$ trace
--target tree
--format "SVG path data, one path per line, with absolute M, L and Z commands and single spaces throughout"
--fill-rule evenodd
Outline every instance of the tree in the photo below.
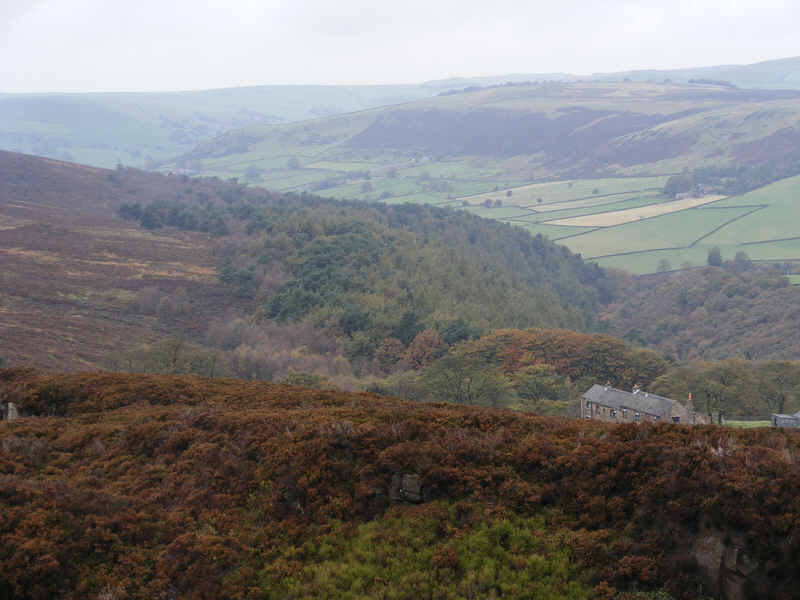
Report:
M 400 340 L 405 346 L 409 345 L 414 338 L 424 327 L 418 322 L 418 320 L 416 313 L 412 311 L 406 311 L 402 316 L 400 321 L 397 326 L 393 329 L 392 336 L 393 337 Z
M 421 379 L 424 392 L 431 400 L 451 402 L 461 404 L 487 406 L 506 406 L 514 399 L 513 391 L 507 379 L 494 367 L 489 365 L 477 358 L 460 356 L 448 356 L 438 361 L 425 371 Z
M 673 197 L 677 194 L 690 192 L 695 186 L 695 179 L 693 175 L 689 174 L 677 174 L 669 177 L 666 183 L 663 191 L 664 195 Z
M 746 252 L 740 250 L 736 254 L 734 260 L 734 266 L 737 272 L 742 272 L 746 271 L 750 268 L 752 264 L 750 259 Z
M 544 363 L 539 363 L 524 368 L 515 374 L 513 383 L 515 391 L 520 398 L 524 407 L 535 412 L 545 414 L 567 414 L 570 404 L 569 399 L 570 391 L 568 383 L 565 377 L 560 376 L 552 366 Z
M 469 327 L 468 323 L 462 318 L 456 320 L 451 322 L 440 330 L 440 336 L 443 342 L 448 345 L 453 345 L 461 341 L 469 339 L 472 337 L 478 337 L 480 332 Z
M 707 260 L 708 265 L 713 266 L 722 266 L 722 260 L 720 248 L 717 246 L 715 246 L 709 250 Z
M 426 366 L 435 360 L 441 353 L 444 348 L 438 333 L 435 329 L 427 329 L 417 334 L 407 349 L 406 356 L 411 367 L 416 369 Z
M 405 352 L 405 347 L 401 341 L 395 338 L 385 338 L 378 347 L 375 352 L 374 357 L 379 367 L 383 372 L 388 373 L 401 359 Z

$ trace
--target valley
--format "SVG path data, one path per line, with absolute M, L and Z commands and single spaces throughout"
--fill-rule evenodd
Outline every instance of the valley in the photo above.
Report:
M 727 259 L 744 250 L 753 260 L 792 262 L 800 257 L 780 225 L 789 222 L 783 198 L 792 196 L 800 163 L 795 144 L 800 118 L 794 91 L 753 91 L 709 85 L 579 83 L 575 82 L 506 85 L 450 94 L 397 107 L 389 107 L 295 124 L 254 128 L 233 132 L 201 145 L 168 167 L 227 177 L 284 191 L 310 191 L 335 198 L 353 198 L 390 204 L 412 202 L 460 208 L 485 217 L 512 223 L 552 238 L 600 264 L 640 274 L 704 265 L 710 248 L 719 247 Z M 677 200 L 663 192 L 669 176 L 693 172 L 709 191 L 700 197 Z M 758 227 L 759 239 L 741 233 Z
M 800 84 L 797 58 L 746 65 L 574 75 L 562 73 L 454 78 L 402 85 L 269 85 L 190 92 L 0 95 L 0 225 L 0 600 L 96 599 L 539 598 L 546 600 L 790 600 L 796 596 L 800 539 Z M 324 16 L 311 29 L 323 40 L 339 27 L 358 41 L 349 19 Z

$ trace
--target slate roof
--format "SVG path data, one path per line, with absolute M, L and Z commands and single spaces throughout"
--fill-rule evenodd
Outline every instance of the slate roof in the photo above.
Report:
M 661 416 L 670 416 L 675 401 L 668 398 L 641 391 L 633 393 L 595 384 L 588 391 L 583 394 L 583 399 L 608 407 L 618 409 L 625 408 L 652 415 Z

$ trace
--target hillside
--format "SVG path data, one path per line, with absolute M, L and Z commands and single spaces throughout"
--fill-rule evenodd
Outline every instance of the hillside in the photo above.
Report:
M 428 82 L 424 85 L 443 90 L 503 84 L 507 82 L 552 81 L 584 81 L 621 82 L 625 80 L 650 83 L 660 83 L 666 80 L 673 83 L 688 83 L 692 80 L 702 80 L 718 82 L 749 89 L 800 89 L 800 56 L 766 61 L 744 65 L 723 65 L 677 69 L 649 69 L 582 75 L 564 73 L 521 73 L 496 76 L 452 78 Z
M 420 85 L 372 86 L 306 86 L 274 85 L 200 91 L 153 93 L 23 94 L 0 94 L 0 149 L 33 154 L 109 168 L 119 163 L 139 167 L 149 167 L 160 161 L 186 152 L 202 141 L 232 129 L 264 124 L 300 120 L 409 101 L 433 95 L 437 91 Z
M 793 598 L 798 584 L 794 561 L 798 548 L 798 434 L 782 430 L 723 431 L 716 427 L 618 426 L 443 404 L 419 405 L 392 399 L 232 381 L 180 377 L 91 374 L 63 376 L 0 370 L 0 399 L 17 401 L 24 413 L 43 416 L 0 423 L 0 592 L 9 599 L 202 597 L 265 598 L 344 596 L 353 598 L 423 596 L 595 599 Z
M 190 151 L 200 143 L 231 130 L 276 123 L 305 120 L 413 101 L 464 88 L 500 85 L 510 82 L 595 80 L 618 82 L 624 80 L 687 83 L 691 80 L 726 81 L 743 88 L 796 89 L 800 88 L 800 59 L 792 58 L 740 66 L 726 66 L 667 71 L 643 71 L 579 76 L 562 73 L 511 74 L 482 77 L 460 77 L 408 85 L 269 85 L 179 92 L 0 94 L 0 149 L 33 154 L 109 168 L 119 164 L 147 168 Z
M 739 164 L 763 164 L 775 159 L 779 148 L 770 143 L 773 137 L 797 136 L 799 92 L 740 90 L 721 86 L 630 83 L 572 83 L 531 83 L 491 87 L 352 114 L 287 125 L 254 127 L 227 134 L 200 146 L 177 163 L 205 173 L 244 177 L 281 189 L 322 189 L 334 196 L 427 200 L 439 203 L 499 187 L 504 189 L 535 180 L 671 174 L 690 168 Z
M 206 334 L 201 324 L 227 309 L 245 306 L 217 280 L 213 238 L 209 234 L 176 230 L 144 231 L 116 217 L 116 208 L 129 197 L 157 199 L 184 193 L 188 184 L 177 177 L 154 176 L 130 171 L 110 171 L 0 151 L 0 268 L 0 354 L 12 365 L 30 365 L 54 370 L 98 368 L 111 354 L 145 343 L 154 344 L 174 336 L 197 338 Z M 215 194 L 215 184 L 191 183 L 198 194 Z
M 667 70 L 645 70 L 629 71 L 610 74 L 595 74 L 592 78 L 615 80 L 626 78 L 636 81 L 661 81 L 668 79 L 674 82 L 687 83 L 691 80 L 708 80 L 724 82 L 743 88 L 768 89 L 800 89 L 800 56 L 766 61 L 747 65 L 725 65 Z
M 681 360 L 714 359 L 741 357 L 749 359 L 791 359 L 800 355 L 800 333 L 798 320 L 800 303 L 800 287 L 790 285 L 782 269 L 758 268 L 748 261 L 730 261 L 723 267 L 709 267 L 672 274 L 663 274 L 634 280 L 625 285 L 626 292 L 603 311 L 602 318 L 610 333 L 620 338 L 652 348 Z
M 329 377 L 344 387 L 355 387 L 355 378 L 381 372 L 376 356 L 401 358 L 418 336 L 437 335 L 448 345 L 496 327 L 590 327 L 601 305 L 610 301 L 614 285 L 598 267 L 587 265 L 569 251 L 519 229 L 460 212 L 415 205 L 389 207 L 270 192 L 212 178 L 193 180 L 185 176 L 167 176 L 124 168 L 110 171 L 10 153 L 0 153 L 0 215 L 3 223 L 0 327 L 4 358 L 11 364 L 63 369 L 109 368 L 142 371 L 189 371 L 209 375 L 222 373 L 279 381 L 299 372 Z
M 787 261 L 800 259 L 785 230 L 793 211 L 788 201 L 800 169 L 800 115 L 797 91 L 745 90 L 711 84 L 678 84 L 549 82 L 494 86 L 453 93 L 411 103 L 301 123 L 233 131 L 201 145 L 168 167 L 236 177 L 245 182 L 286 191 L 309 190 L 331 196 L 389 203 L 414 202 L 454 207 L 541 233 L 604 265 L 645 273 L 704 264 L 709 249 L 719 245 L 728 256 L 744 250 L 755 260 Z M 686 173 L 689 184 L 677 191 L 702 190 L 697 197 L 675 198 L 675 192 L 664 193 L 670 176 Z

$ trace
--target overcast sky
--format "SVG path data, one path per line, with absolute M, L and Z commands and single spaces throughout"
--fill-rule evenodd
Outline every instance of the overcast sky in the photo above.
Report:
M 139 91 L 198 89 L 265 84 L 408 83 L 448 77 L 518 73 L 565 72 L 584 74 L 642 68 L 667 68 L 746 63 L 800 55 L 800 2 L 796 0 L 501 0 L 336 0 L 0 0 L 0 92 L 78 91 Z

